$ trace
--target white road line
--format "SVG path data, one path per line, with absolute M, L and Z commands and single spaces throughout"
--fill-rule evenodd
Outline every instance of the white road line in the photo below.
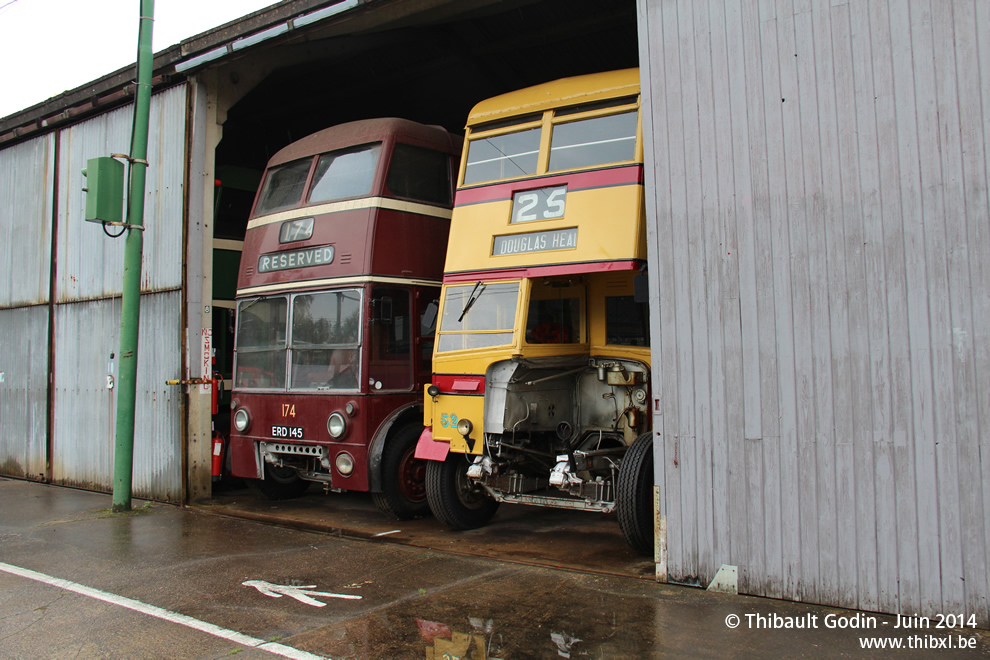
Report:
M 200 631 L 241 645 L 259 649 L 276 655 L 295 660 L 328 660 L 323 657 L 280 644 L 261 640 L 184 615 L 128 598 L 96 589 L 41 573 L 0 562 L 0 570 L 21 577 L 40 582 L 111 604 L 125 608 Z

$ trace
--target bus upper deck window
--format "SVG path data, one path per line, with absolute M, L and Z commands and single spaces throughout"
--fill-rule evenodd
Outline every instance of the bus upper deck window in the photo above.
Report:
M 463 184 L 469 184 L 508 178 L 532 175 L 536 173 L 537 168 L 541 128 L 534 128 L 526 130 L 484 138 L 472 139 L 469 146 Z
M 449 157 L 442 153 L 404 144 L 396 143 L 389 168 L 386 184 L 389 191 L 393 196 L 449 206 L 451 201 Z
M 321 156 L 318 163 L 309 199 L 310 202 L 322 202 L 370 194 L 381 148 L 380 143 L 349 150 L 328 153 Z
M 263 215 L 284 208 L 296 205 L 300 202 L 305 184 L 313 158 L 306 158 L 273 168 L 268 171 L 264 186 L 258 204 L 256 215 Z
M 555 125 L 551 141 L 549 171 L 558 171 L 632 160 L 635 155 L 637 124 L 637 111 L 612 115 L 596 117 Z

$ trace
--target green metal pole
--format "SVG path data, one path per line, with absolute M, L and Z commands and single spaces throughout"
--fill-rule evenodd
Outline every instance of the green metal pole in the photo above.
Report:
M 153 66 L 152 33 L 154 0 L 140 0 L 140 19 L 136 70 L 137 74 L 130 157 L 130 182 L 127 201 L 127 228 L 123 279 L 118 403 L 116 423 L 112 512 L 126 512 L 131 508 L 137 364 L 143 237 L 143 219 L 151 90 L 151 82 Z

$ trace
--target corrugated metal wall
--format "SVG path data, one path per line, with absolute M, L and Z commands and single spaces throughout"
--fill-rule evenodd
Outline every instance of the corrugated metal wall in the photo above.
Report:
M 48 344 L 48 328 L 49 310 L 47 306 L 35 306 L 0 310 L 0 402 L 0 474 L 42 480 L 46 471 Z
M 133 110 L 129 105 L 92 118 L 62 130 L 0 151 L 0 235 L 15 237 L 0 243 L 0 373 L 0 474 L 38 478 L 45 473 L 48 410 L 49 300 L 53 227 L 57 226 L 55 245 L 53 399 L 50 471 L 53 482 L 110 492 L 113 483 L 112 440 L 116 417 L 106 376 L 116 376 L 116 360 L 109 356 L 119 350 L 120 297 L 123 281 L 123 240 L 108 238 L 100 225 L 84 221 L 83 169 L 88 158 L 129 152 Z M 178 389 L 164 382 L 181 376 L 184 181 L 186 156 L 186 86 L 178 86 L 152 96 L 145 206 L 145 227 L 133 482 L 134 496 L 171 501 L 182 501 L 182 456 Z
M 4 237 L 0 242 L 0 474 L 36 479 L 43 479 L 46 468 L 48 349 L 48 330 L 51 257 L 51 226 L 54 172 L 54 136 L 46 135 L 0 151 L 0 236 Z
M 48 303 L 50 287 L 52 194 L 54 171 L 54 136 L 49 134 L 0 151 L 0 235 L 6 238 L 0 242 L 0 308 Z
M 883 1 L 638 0 L 646 135 L 654 146 L 647 154 L 654 304 L 655 391 L 660 398 L 657 475 L 667 532 L 668 578 L 707 584 L 722 563 L 738 565 L 741 592 L 887 612 L 975 614 L 987 627 L 990 586 L 990 207 L 986 141 L 990 124 L 990 4 L 979 0 Z
M 121 296 L 123 280 L 123 240 L 110 240 L 98 224 L 86 222 L 83 217 L 85 207 L 84 178 L 81 173 L 89 158 L 129 152 L 133 107 L 125 106 L 60 131 L 58 248 L 57 252 L 56 303 Z M 186 99 L 185 86 L 180 86 L 155 95 L 151 103 L 144 219 L 145 230 L 141 291 L 161 291 L 182 287 L 182 226 Z
M 113 484 L 112 438 L 116 420 L 115 393 L 107 388 L 107 373 L 116 377 L 116 359 L 109 358 L 119 350 L 120 298 L 123 281 L 123 239 L 109 239 L 100 225 L 83 221 L 84 200 L 82 171 L 88 158 L 129 151 L 133 109 L 129 105 L 59 131 L 58 233 L 56 257 L 53 458 L 52 479 L 57 483 L 110 492 Z M 153 96 L 151 105 L 144 223 L 145 227 L 132 488 L 134 496 L 180 502 L 182 495 L 181 442 L 178 387 L 164 385 L 166 380 L 180 377 L 182 254 L 185 157 L 186 87 L 181 85 Z
M 53 447 L 53 481 L 60 484 L 111 492 L 113 484 L 113 456 L 117 390 L 107 388 L 107 375 L 117 378 L 120 338 L 120 298 L 57 305 L 55 321 L 55 373 Z M 180 376 L 180 291 L 144 295 L 141 299 L 137 391 L 135 414 L 133 496 L 170 501 L 181 501 L 182 466 L 180 440 L 179 389 L 164 382 Z

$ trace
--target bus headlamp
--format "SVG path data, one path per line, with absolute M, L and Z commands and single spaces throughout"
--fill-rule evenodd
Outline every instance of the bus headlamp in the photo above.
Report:
M 463 418 L 458 421 L 457 426 L 457 430 L 463 437 L 467 438 L 473 429 L 473 425 L 471 421 Z
M 337 469 L 340 474 L 344 476 L 348 476 L 353 472 L 354 466 L 354 461 L 352 456 L 346 452 L 341 452 L 336 456 L 335 463 Z
M 427 389 L 427 394 L 432 398 L 436 398 L 439 394 L 439 388 L 435 385 L 430 384 Z
M 242 408 L 234 412 L 233 421 L 234 428 L 238 431 L 242 433 L 246 431 L 250 424 L 250 417 L 246 409 Z
M 346 429 L 346 422 L 343 415 L 338 412 L 334 412 L 328 417 L 327 427 L 328 431 L 333 438 L 340 438 L 344 433 Z

